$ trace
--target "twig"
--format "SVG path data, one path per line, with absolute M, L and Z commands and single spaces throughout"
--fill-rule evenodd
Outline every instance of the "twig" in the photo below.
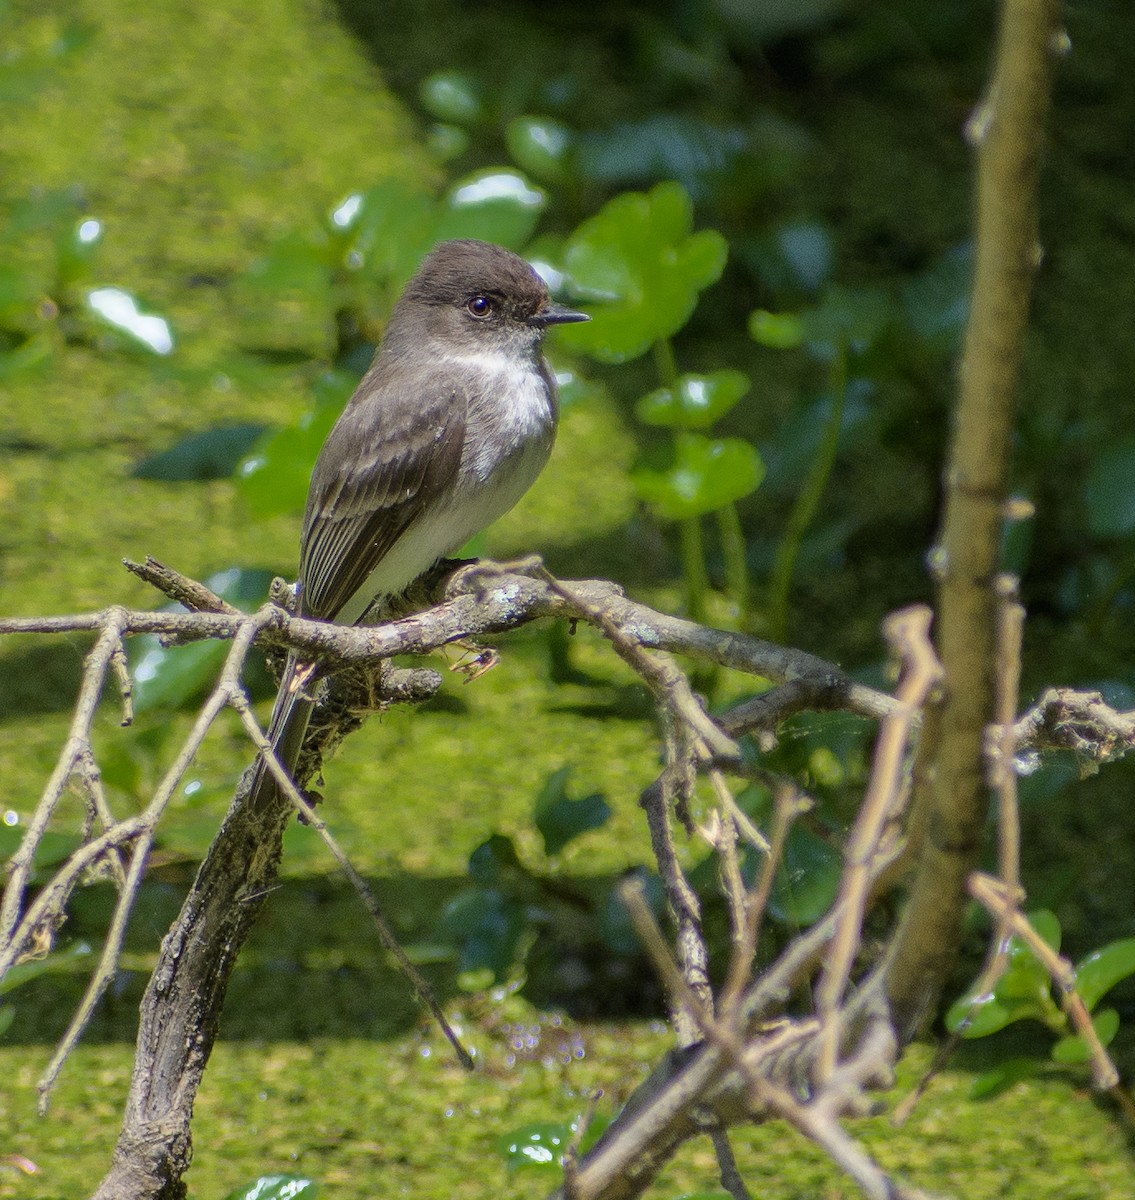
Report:
M 1002 882 L 987 875 L 975 872 L 969 879 L 969 893 L 982 904 L 999 923 L 1003 923 L 1028 946 L 1048 971 L 1061 997 L 1062 1007 L 1078 1033 L 1088 1046 L 1092 1065 L 1093 1084 L 1098 1090 L 1109 1091 L 1119 1086 L 1119 1074 L 1096 1033 L 1086 1006 L 1075 989 L 1076 983 L 1075 971 L 1071 963 L 1049 947 L 1016 906 L 1017 898 Z
M 891 615 L 884 624 L 886 640 L 905 665 L 896 694 L 902 706 L 899 713 L 882 721 L 865 798 L 844 850 L 845 867 L 840 882 L 839 903 L 841 918 L 824 963 L 816 991 L 817 1012 L 823 1024 L 816 1066 L 818 1082 L 827 1078 L 835 1070 L 840 1040 L 839 1007 L 860 942 L 870 879 L 869 868 L 876 855 L 887 822 L 895 817 L 903 776 L 905 753 L 913 726 L 929 692 L 941 678 L 941 669 L 929 640 L 931 613 L 926 606 L 916 606 Z
M 383 946 L 395 960 L 400 970 L 411 986 L 419 1003 L 430 1013 L 451 1045 L 461 1065 L 470 1072 L 475 1066 L 473 1057 L 460 1041 L 444 1014 L 430 985 L 410 961 L 385 917 L 375 895 L 330 831 L 326 824 L 298 789 L 257 722 L 246 695 L 242 694 L 233 696 L 232 701 L 250 738 L 265 758 L 269 769 L 283 793 L 308 825 L 314 829 L 362 900 L 373 921 Z

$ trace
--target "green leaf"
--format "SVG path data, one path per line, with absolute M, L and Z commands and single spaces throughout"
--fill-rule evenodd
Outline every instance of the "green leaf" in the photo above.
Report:
M 960 998 L 951 1005 L 945 1016 L 945 1027 L 952 1033 L 960 1033 L 966 1040 L 984 1037 L 998 1031 L 1017 1019 L 1012 1010 L 992 992 L 977 996 L 970 992 Z
M 777 873 L 769 900 L 769 911 L 772 916 L 795 927 L 808 926 L 825 913 L 835 899 L 843 866 L 841 854 L 834 847 L 802 825 L 793 825 L 786 838 L 783 861 Z
M 426 192 L 404 181 L 395 179 L 386 181 L 365 191 L 351 193 L 337 204 L 328 215 L 325 227 L 330 243 L 330 260 L 341 270 L 364 273 L 393 285 L 400 284 L 411 275 L 434 242 L 434 231 L 439 219 L 438 205 Z
M 1128 438 L 1110 446 L 1101 448 L 1095 454 L 1082 492 L 1087 511 L 1087 530 L 1096 537 L 1125 537 L 1135 531 L 1135 439 Z
M 1101 997 L 1117 983 L 1126 978 L 1135 974 L 1135 937 L 1113 942 L 1087 955 L 1076 967 L 1076 991 L 1080 995 L 1089 1011 L 1093 1010 Z
M 9 1005 L 4 1005 L 0 1007 L 0 1038 L 4 1035 L 13 1022 L 16 1012 L 15 1006 Z
M 635 405 L 636 416 L 646 424 L 671 428 L 694 429 L 708 428 L 732 408 L 749 391 L 751 384 L 749 377 L 740 371 L 720 370 L 707 375 L 687 374 L 680 377 L 673 388 L 661 388 L 641 398 Z
M 469 858 L 468 871 L 472 879 L 483 885 L 497 884 L 507 875 L 523 870 L 514 844 L 510 838 L 505 835 L 497 833 L 492 835 L 474 849 Z
M 797 313 L 773 313 L 759 308 L 750 314 L 748 326 L 750 335 L 758 344 L 774 349 L 796 349 L 805 341 L 805 323 Z
M 562 344 L 606 362 L 622 362 L 640 356 L 657 340 L 671 336 L 686 324 L 696 305 L 699 292 L 720 278 L 727 255 L 725 239 L 714 230 L 691 233 L 693 214 L 689 195 L 679 183 L 661 183 L 648 193 L 628 193 L 614 198 L 594 217 L 580 225 L 565 244 L 564 268 L 574 294 L 602 302 L 592 322 L 565 327 L 561 334 Z
M 496 168 L 479 171 L 458 181 L 445 197 L 439 222 L 434 231 L 434 242 L 454 238 L 474 238 L 503 245 L 517 251 L 529 240 L 547 203 L 547 195 L 517 171 Z
M 801 317 L 805 340 L 826 358 L 843 344 L 857 352 L 862 352 L 876 341 L 893 315 L 893 306 L 884 292 L 871 289 L 851 289 L 834 284 L 827 288 L 819 305 L 803 311 Z
M 536 177 L 549 183 L 560 183 L 569 174 L 572 163 L 574 140 L 573 132 L 565 125 L 549 117 L 521 116 L 509 122 L 505 132 L 505 141 L 510 155 L 521 168 Z
M 245 457 L 251 447 L 265 433 L 265 426 L 258 424 L 240 424 L 219 427 L 188 436 L 169 449 L 142 459 L 131 468 L 130 474 L 134 477 L 169 482 L 202 481 L 227 478 Z
M 1056 1042 L 1051 1049 L 1051 1057 L 1054 1062 L 1064 1065 L 1083 1064 L 1091 1059 L 1091 1050 L 1087 1042 L 1081 1035 L 1069 1035 Z M 1092 1025 L 1101 1044 L 1105 1046 L 1109 1045 L 1116 1035 L 1120 1025 L 1120 1017 L 1116 1010 L 1106 1007 L 1092 1017 Z
M 969 1094 L 971 1099 L 991 1099 L 1001 1094 L 1018 1082 L 1034 1077 L 1041 1069 L 1041 1063 L 1035 1059 L 1020 1057 L 1006 1060 L 975 1078 L 970 1087 Z
M 137 713 L 160 708 L 167 709 L 178 708 L 200 697 L 215 681 L 229 648 L 227 642 L 211 639 L 180 646 L 162 646 L 156 636 L 146 635 L 131 640 L 129 656 L 134 682 L 134 706 Z M 273 573 L 265 570 L 231 568 L 208 577 L 205 582 L 214 592 L 237 607 L 254 608 L 265 601 Z M 182 611 L 179 605 L 167 605 L 161 611 Z
M 162 356 L 170 354 L 175 345 L 168 321 L 158 315 L 144 311 L 135 297 L 124 290 L 114 287 L 101 287 L 90 290 L 84 298 L 84 307 L 91 320 L 111 330 L 129 346 Z
M 467 73 L 458 71 L 444 71 L 431 74 L 419 84 L 419 98 L 422 105 L 431 116 L 438 120 L 459 125 L 470 125 L 481 121 L 484 115 L 484 105 L 481 85 L 475 77 Z
M 254 516 L 263 516 L 302 511 L 309 487 L 312 468 L 326 438 L 357 384 L 359 378 L 351 372 L 337 370 L 324 373 L 315 385 L 315 404 L 293 425 L 265 433 L 237 467 L 238 486 Z
M 473 887 L 460 892 L 449 901 L 442 913 L 437 933 L 439 939 L 457 944 L 459 948 L 459 971 L 464 972 L 489 972 L 498 980 L 507 976 L 520 957 L 520 944 L 527 928 L 522 904 L 494 887 Z
M 613 812 L 601 794 L 596 793 L 577 800 L 571 800 L 567 794 L 567 784 L 571 771 L 571 766 L 564 766 L 549 776 L 534 805 L 534 821 L 543 838 L 545 854 L 549 856 L 557 854 L 572 840 L 582 834 L 605 825 Z
M 250 1184 L 238 1188 L 228 1193 L 226 1200 L 292 1200 L 301 1196 L 308 1200 L 314 1200 L 318 1193 L 318 1185 L 311 1179 L 292 1174 L 264 1175 Z
M 510 1174 L 522 1170 L 529 1172 L 535 1171 L 546 1174 L 551 1178 L 562 1175 L 562 1157 L 573 1136 L 569 1126 L 562 1123 L 545 1122 L 525 1125 L 498 1139 L 498 1150 L 505 1161 Z
M 665 471 L 642 466 L 632 471 L 632 480 L 640 497 L 665 520 L 677 520 L 704 515 L 742 498 L 756 489 L 764 475 L 764 466 L 756 449 L 742 438 L 710 439 L 698 434 L 686 434 L 678 442 L 674 465 Z

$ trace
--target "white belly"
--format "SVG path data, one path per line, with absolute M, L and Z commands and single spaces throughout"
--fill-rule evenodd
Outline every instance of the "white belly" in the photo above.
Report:
M 530 487 L 548 460 L 555 434 L 555 404 L 535 366 L 518 371 L 502 359 L 501 383 L 486 392 L 486 397 L 467 414 L 465 445 L 452 489 L 432 503 L 402 535 L 339 614 L 337 621 L 350 624 L 359 620 L 376 597 L 398 593 L 441 558 L 455 552 L 472 537 L 511 509 Z M 509 405 L 500 404 L 501 395 L 511 395 Z

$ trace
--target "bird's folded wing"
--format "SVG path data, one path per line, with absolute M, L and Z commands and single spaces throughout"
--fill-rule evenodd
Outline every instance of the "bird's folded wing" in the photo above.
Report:
M 459 377 L 438 373 L 424 390 L 418 375 L 415 387 L 401 386 L 396 373 L 369 388 L 366 377 L 328 438 L 313 473 L 301 539 L 300 608 L 305 615 L 334 620 L 403 533 L 457 474 L 465 436 L 467 397 Z

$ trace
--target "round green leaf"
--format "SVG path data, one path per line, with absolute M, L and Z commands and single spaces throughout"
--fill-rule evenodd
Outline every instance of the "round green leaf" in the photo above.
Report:
M 805 335 L 804 324 L 799 314 L 789 313 L 777 314 L 759 308 L 750 314 L 748 326 L 750 335 L 758 344 L 774 349 L 796 349 L 803 343 Z
M 397 284 L 411 275 L 423 255 L 432 247 L 439 208 L 431 196 L 404 181 L 395 179 L 386 181 L 367 190 L 348 194 L 326 215 L 325 230 L 330 250 L 329 259 L 341 270 L 362 272 Z
M 594 217 L 580 225 L 567 242 L 564 253 L 564 269 L 575 295 L 600 302 L 592 322 L 566 327 L 560 335 L 565 345 L 606 362 L 621 362 L 640 356 L 657 340 L 671 336 L 685 325 L 696 305 L 699 292 L 720 278 L 728 254 L 724 237 L 711 229 L 692 234 L 692 203 L 680 183 L 661 183 L 648 193 L 628 193 L 614 198 Z
M 505 132 L 505 141 L 510 155 L 521 168 L 535 176 L 550 183 L 559 183 L 568 175 L 573 147 L 573 132 L 565 125 L 549 117 L 521 116 L 509 122 Z
M 1089 1010 L 1093 1010 L 1099 999 L 1117 983 L 1135 973 L 1135 937 L 1113 942 L 1089 954 L 1076 966 L 1076 990 Z
M 612 810 L 601 794 L 596 793 L 577 800 L 571 799 L 567 793 L 567 783 L 571 767 L 564 767 L 551 774 L 534 805 L 534 821 L 543 839 L 545 853 L 550 856 L 559 853 L 570 841 L 584 833 L 603 826 L 611 816 Z
M 431 116 L 440 121 L 461 125 L 473 124 L 482 118 L 484 108 L 480 84 L 472 75 L 457 71 L 442 71 L 429 76 L 419 85 L 419 98 L 423 106 Z
M 561 1123 L 533 1123 L 522 1127 L 501 1138 L 498 1143 L 498 1148 L 510 1172 L 535 1170 L 557 1177 L 562 1174 L 562 1157 L 573 1136 L 568 1125 Z
M 679 520 L 711 513 L 751 493 L 760 483 L 764 475 L 764 465 L 755 447 L 739 438 L 709 439 L 697 434 L 686 434 L 679 442 L 674 466 L 664 471 L 640 466 L 631 475 L 639 496 L 665 520 Z
M 474 238 L 518 249 L 529 240 L 547 203 L 547 195 L 518 172 L 506 169 L 488 169 L 471 174 L 456 183 L 445 198 L 439 223 L 434 231 L 434 241 L 440 241 L 452 238 Z
M 524 909 L 520 902 L 507 896 L 496 887 L 472 887 L 457 894 L 444 909 L 438 930 L 438 937 L 456 944 L 459 948 L 459 971 L 464 972 L 491 972 L 493 979 L 505 978 L 520 956 L 520 943 L 525 931 Z
M 1009 1008 L 991 992 L 980 996 L 965 995 L 951 1005 L 945 1017 L 946 1028 L 952 1033 L 960 1032 L 965 1039 L 974 1039 L 987 1036 L 1002 1029 L 1016 1019 Z
M 671 428 L 694 429 L 708 428 L 732 408 L 749 391 L 751 384 L 748 376 L 736 370 L 722 370 L 706 375 L 688 374 L 681 376 L 673 388 L 662 388 L 643 397 L 637 402 L 635 410 L 637 417 L 646 424 Z
M 1085 1038 L 1079 1035 L 1071 1035 L 1061 1039 L 1054 1044 L 1051 1050 L 1051 1057 L 1054 1062 L 1064 1065 L 1082 1064 L 1090 1060 L 1092 1052 Z M 1119 1029 L 1120 1019 L 1118 1012 L 1110 1007 L 1101 1010 L 1092 1017 L 1092 1025 L 1101 1044 L 1107 1046 L 1113 1040 Z

